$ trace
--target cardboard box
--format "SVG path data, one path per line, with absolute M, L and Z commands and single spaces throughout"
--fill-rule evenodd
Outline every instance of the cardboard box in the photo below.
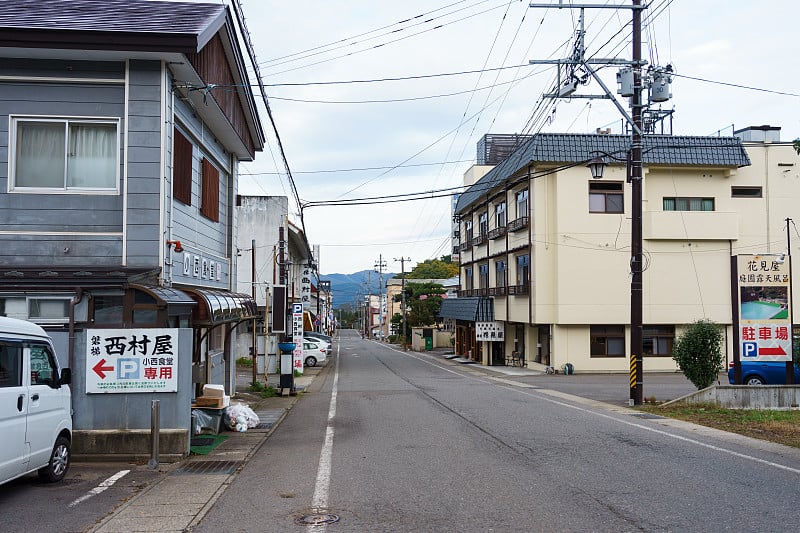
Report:
M 195 399 L 194 405 L 198 407 L 219 408 L 227 407 L 224 404 L 224 397 L 200 396 Z
M 217 397 L 221 398 L 225 396 L 224 386 L 215 384 L 205 384 L 203 387 L 203 397 Z

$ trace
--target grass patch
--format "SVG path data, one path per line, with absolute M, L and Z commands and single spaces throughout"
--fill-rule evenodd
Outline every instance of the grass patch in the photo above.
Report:
M 251 382 L 248 386 L 248 391 L 258 393 L 263 398 L 268 398 L 273 397 L 278 395 L 278 391 L 271 385 L 265 385 L 259 382 Z
M 726 409 L 711 404 L 703 405 L 671 405 L 667 406 L 645 405 L 636 408 L 642 411 L 668 417 L 776 443 L 800 448 L 800 411 L 752 410 Z
M 236 359 L 236 364 L 237 366 L 241 366 L 252 367 L 253 363 L 251 358 L 249 357 L 241 357 Z

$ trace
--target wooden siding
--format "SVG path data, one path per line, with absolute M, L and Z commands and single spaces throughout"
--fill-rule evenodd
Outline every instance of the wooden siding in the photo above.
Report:
M 250 154 L 254 156 L 255 152 L 254 143 L 247 124 L 239 93 L 243 88 L 233 89 L 237 82 L 233 76 L 220 36 L 216 34 L 198 54 L 188 54 L 190 62 L 205 83 L 220 85 L 221 87 L 209 93 L 216 101 L 228 119 L 234 129 L 247 148 Z

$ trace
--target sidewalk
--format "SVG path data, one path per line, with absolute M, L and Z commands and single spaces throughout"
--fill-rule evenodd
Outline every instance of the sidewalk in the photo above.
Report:
M 144 491 L 125 503 L 88 531 L 98 533 L 171 532 L 182 532 L 198 524 L 226 488 L 236 473 L 260 447 L 297 401 L 301 393 L 325 367 L 305 368 L 305 375 L 294 379 L 298 394 L 268 398 L 246 391 L 252 380 L 252 368 L 237 369 L 237 393 L 230 401 L 249 405 L 259 417 L 258 426 L 245 432 L 224 431 L 229 438 L 206 455 L 191 455 L 186 459 L 176 464 L 159 464 L 159 470 L 164 474 L 161 479 L 147 487 Z M 279 375 L 269 375 L 269 384 L 277 387 Z

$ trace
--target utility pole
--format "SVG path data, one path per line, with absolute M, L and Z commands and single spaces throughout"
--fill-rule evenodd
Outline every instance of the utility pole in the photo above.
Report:
M 384 324 L 384 307 L 385 295 L 383 283 L 383 273 L 387 263 L 382 258 L 382 254 L 379 254 L 379 259 L 375 264 L 375 268 L 379 275 L 379 337 L 384 336 L 385 339 Z
M 631 144 L 628 151 L 629 175 L 632 191 L 632 221 L 630 271 L 631 279 L 630 310 L 631 322 L 630 388 L 630 400 L 636 405 L 643 403 L 643 317 L 642 278 L 643 267 L 642 254 L 642 158 L 643 112 L 642 93 L 643 88 L 641 42 L 642 10 L 646 8 L 640 0 L 632 0 L 632 5 L 588 4 L 565 4 L 563 0 L 559 0 L 558 5 L 548 4 L 528 4 L 533 8 L 579 8 L 581 12 L 578 40 L 572 57 L 566 60 L 530 60 L 529 64 L 557 64 L 559 68 L 558 84 L 551 97 L 560 98 L 605 98 L 611 100 L 632 128 Z M 632 61 L 602 58 L 584 58 L 584 9 L 632 9 Z M 630 96 L 631 117 L 617 100 L 593 68 L 591 64 L 620 65 L 630 65 L 632 72 L 632 91 L 623 96 Z M 602 88 L 605 95 L 574 95 L 578 85 L 587 82 L 590 74 Z M 562 81 L 560 71 L 562 65 L 566 66 L 570 76 Z M 577 76 L 575 70 L 576 66 L 582 67 L 588 75 L 584 77 Z M 604 165 L 603 159 L 598 157 L 591 161 L 597 160 Z M 602 176 L 602 172 L 595 176 L 593 170 L 593 177 L 598 178 Z M 613 158 L 612 154 L 603 154 Z
M 410 258 L 400 257 L 402 258 L 393 260 L 401 262 L 401 303 L 402 325 L 402 338 L 403 350 L 407 351 L 406 334 L 406 305 L 405 282 L 405 272 L 404 265 L 406 261 L 410 261 Z
M 791 349 L 791 360 L 786 362 L 786 385 L 794 385 L 794 362 L 795 358 L 794 337 L 794 318 L 793 309 L 794 305 L 793 298 L 793 277 L 791 255 L 791 243 L 789 223 L 794 224 L 793 219 L 786 217 L 787 249 L 787 254 L 786 261 L 788 262 L 789 280 L 789 303 L 788 308 L 790 329 Z
M 257 364 L 258 354 L 258 333 L 257 329 L 258 323 L 257 317 L 252 320 L 252 383 L 254 384 L 258 382 Z M 253 300 L 256 301 L 257 294 L 256 285 L 256 242 L 253 238 L 251 242 L 251 287 Z

